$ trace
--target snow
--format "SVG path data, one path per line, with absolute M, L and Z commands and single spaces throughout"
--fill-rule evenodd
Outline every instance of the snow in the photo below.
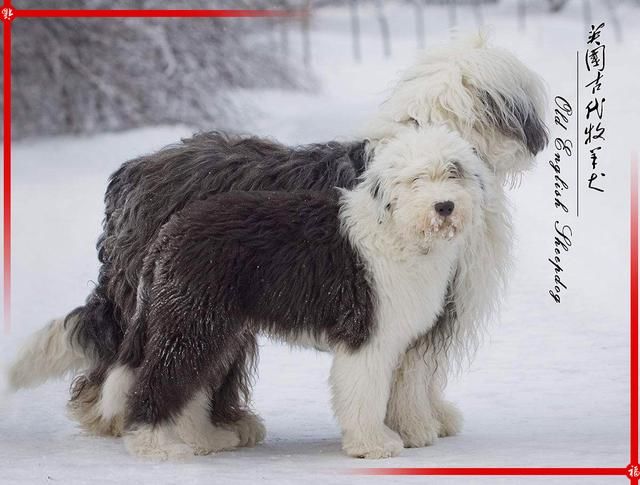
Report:
M 606 107 L 606 192 L 602 195 L 581 191 L 581 218 L 566 217 L 574 230 L 573 245 L 563 258 L 565 290 L 562 303 L 555 304 L 547 293 L 552 280 L 553 225 L 558 212 L 553 209 L 553 174 L 547 162 L 554 151 L 550 147 L 518 188 L 510 192 L 516 220 L 516 258 L 510 290 L 499 319 L 493 323 L 472 365 L 451 381 L 447 395 L 459 405 L 465 416 L 465 427 L 461 435 L 441 440 L 429 448 L 404 450 L 400 457 L 374 463 L 351 459 L 341 453 L 339 430 L 330 410 L 328 385 L 330 356 L 263 342 L 254 406 L 267 422 L 267 442 L 255 448 L 196 458 L 185 463 L 148 464 L 127 455 L 121 440 L 86 436 L 64 414 L 68 382 L 56 382 L 6 398 L 0 421 L 0 483 L 120 483 L 124 482 L 163 483 L 264 481 L 277 483 L 318 482 L 498 483 L 624 484 L 626 477 L 555 478 L 353 477 L 344 472 L 354 467 L 535 466 L 625 467 L 629 460 L 628 244 L 629 161 L 637 146 L 638 109 L 636 91 L 640 50 L 639 9 L 625 3 L 618 8 L 625 42 L 616 44 L 610 23 L 606 28 L 608 64 L 605 81 Z M 94 244 L 100 229 L 103 193 L 108 175 L 123 161 L 166 145 L 191 132 L 188 127 L 157 127 L 89 137 L 63 137 L 25 140 L 14 144 L 13 318 L 11 332 L 0 339 L 1 360 L 8 361 L 24 336 L 83 302 L 98 272 Z M 313 63 L 323 89 L 318 93 L 294 93 L 283 91 L 236 92 L 237 105 L 258 108 L 232 128 L 272 136 L 290 144 L 350 137 L 374 111 L 398 73 L 414 57 L 413 8 L 389 5 L 393 58 L 384 60 L 373 9 L 362 7 L 363 63 L 352 63 L 347 9 L 330 8 L 314 19 L 312 35 Z M 551 17 L 530 11 L 525 32 L 518 32 L 514 1 L 485 9 L 485 22 L 494 26 L 494 42 L 512 50 L 547 80 L 550 94 L 575 99 L 575 53 L 585 45 L 579 2 L 571 2 L 563 14 Z M 446 8 L 427 9 L 427 45 L 445 38 Z M 459 7 L 458 14 L 462 29 L 475 28 L 469 10 Z M 594 21 L 608 20 L 604 4 L 592 2 Z M 575 199 L 573 167 L 564 166 L 571 189 L 568 201 Z

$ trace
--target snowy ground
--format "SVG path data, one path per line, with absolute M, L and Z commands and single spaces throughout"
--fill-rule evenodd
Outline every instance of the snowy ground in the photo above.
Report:
M 574 230 L 573 247 L 564 259 L 567 290 L 559 306 L 547 295 L 553 271 L 547 261 L 553 250 L 552 174 L 547 162 L 551 150 L 540 156 L 538 166 L 511 195 L 515 207 L 517 259 L 510 292 L 500 319 L 494 323 L 471 368 L 450 383 L 449 396 L 462 408 L 467 423 L 462 434 L 428 448 L 407 450 L 400 457 L 381 462 L 365 462 L 347 458 L 341 453 L 339 431 L 330 411 L 327 381 L 330 357 L 309 351 L 294 351 L 265 341 L 262 351 L 254 404 L 269 428 L 266 442 L 257 448 L 192 459 L 189 463 L 146 464 L 127 455 L 120 440 L 84 436 L 64 414 L 68 383 L 57 382 L 13 396 L 3 407 L 0 422 L 0 483 L 121 483 L 126 482 L 171 483 L 201 481 L 227 484 L 243 480 L 286 483 L 300 480 L 345 483 L 374 480 L 416 483 L 549 483 L 624 484 L 627 478 L 475 478 L 368 478 L 345 476 L 343 469 L 366 466 L 591 466 L 624 467 L 628 462 L 628 234 L 629 159 L 637 149 L 638 101 L 636 96 L 640 35 L 634 29 L 640 20 L 640 9 L 624 6 L 619 10 L 625 42 L 618 44 L 608 23 L 607 120 L 607 191 L 602 195 L 582 193 L 581 217 L 568 219 Z M 190 133 L 187 127 L 164 127 L 91 137 L 29 140 L 14 144 L 13 322 L 11 332 L 0 339 L 2 360 L 10 358 L 20 340 L 54 316 L 60 316 L 83 301 L 98 273 L 93 246 L 99 232 L 105 179 L 124 160 L 158 148 Z M 244 120 L 241 130 L 271 135 L 291 144 L 352 135 L 383 98 L 400 68 L 409 64 L 414 54 L 412 10 L 391 9 L 394 58 L 383 59 L 372 13 L 363 8 L 363 64 L 351 63 L 346 10 L 327 11 L 314 22 L 314 66 L 324 86 L 319 94 L 294 94 L 286 92 L 238 93 L 238 103 L 256 105 L 261 113 Z M 547 79 L 550 94 L 575 99 L 575 53 L 584 38 L 578 2 L 573 2 L 562 17 L 529 16 L 525 33 L 517 32 L 513 4 L 485 11 L 485 21 L 495 26 L 494 42 L 510 48 Z M 444 39 L 447 10 L 428 9 L 427 42 Z M 462 28 L 474 28 L 474 21 L 465 9 L 457 12 Z M 593 21 L 610 20 L 594 1 Z

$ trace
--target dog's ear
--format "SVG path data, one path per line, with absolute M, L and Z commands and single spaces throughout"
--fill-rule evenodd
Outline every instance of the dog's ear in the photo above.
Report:
M 355 171 L 356 177 L 360 177 L 367 167 L 369 162 L 369 152 L 367 149 L 367 141 L 361 141 L 353 143 L 349 146 L 347 151 L 347 155 Z
M 534 156 L 547 146 L 548 140 L 548 129 L 531 100 L 499 93 L 491 93 L 485 90 L 480 90 L 477 95 L 484 109 L 480 115 L 486 123 L 492 125 L 505 136 L 518 140 Z
M 427 82 L 423 81 L 419 84 L 415 81 L 408 81 L 408 84 L 414 84 L 415 92 L 413 99 L 407 100 L 405 118 L 403 122 L 416 124 L 422 127 L 432 124 L 446 123 L 455 119 L 457 125 L 469 121 L 469 126 L 474 114 L 474 93 L 464 84 L 462 73 L 454 64 L 441 69 L 439 73 L 431 75 Z
M 388 198 L 387 193 L 383 188 L 381 180 L 378 175 L 371 175 L 368 180 L 369 186 L 369 192 L 376 208 L 378 223 L 380 224 L 384 222 L 384 221 L 392 211 L 392 203 Z
M 371 195 L 374 200 L 374 201 L 379 202 L 381 198 L 381 183 L 380 178 L 376 176 L 371 180 L 371 184 L 369 190 Z

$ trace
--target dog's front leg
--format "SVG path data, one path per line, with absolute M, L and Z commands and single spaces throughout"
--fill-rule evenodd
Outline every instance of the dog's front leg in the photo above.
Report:
M 433 342 L 424 337 L 406 351 L 399 367 L 394 373 L 392 388 L 387 410 L 386 423 L 402 437 L 405 447 L 421 447 L 433 444 L 437 437 L 456 435 L 461 427 L 462 417 L 456 407 L 442 397 L 446 381 L 448 366 L 446 352 L 433 350 Z
M 397 363 L 398 355 L 382 349 L 377 345 L 368 345 L 356 352 L 344 351 L 336 352 L 332 366 L 330 380 L 332 385 L 334 410 L 340 424 L 343 436 L 343 449 L 349 456 L 367 458 L 384 458 L 398 455 L 404 446 L 399 435 L 385 425 L 384 420 L 390 391 L 393 368 Z
M 438 425 L 434 410 L 431 405 L 430 394 L 430 388 L 433 369 L 425 360 L 432 358 L 424 353 L 426 349 L 424 345 L 416 344 L 408 349 L 403 356 L 400 365 L 394 373 L 391 393 L 387 409 L 386 424 L 401 435 L 405 447 L 423 447 L 433 444 L 438 436 Z
M 443 386 L 439 387 L 433 384 L 430 388 L 430 395 L 429 395 L 431 406 L 434 411 L 438 424 L 438 437 L 444 437 L 453 436 L 457 434 L 461 431 L 463 422 L 463 416 L 454 403 L 444 399 L 443 394 Z

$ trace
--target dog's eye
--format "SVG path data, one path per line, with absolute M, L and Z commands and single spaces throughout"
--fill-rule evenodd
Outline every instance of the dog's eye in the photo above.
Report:
M 447 175 L 449 179 L 457 179 L 462 178 L 463 170 L 459 162 L 455 161 L 453 161 L 447 172 Z

